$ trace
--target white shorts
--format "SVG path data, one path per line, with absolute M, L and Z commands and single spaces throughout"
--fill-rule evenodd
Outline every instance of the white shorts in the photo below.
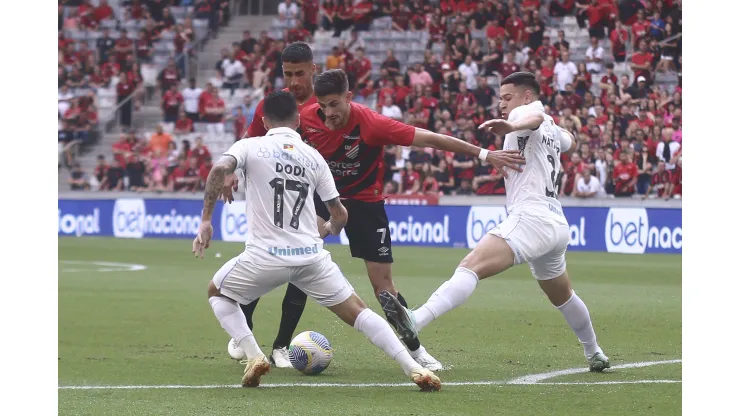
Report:
M 213 277 L 213 281 L 221 294 L 242 304 L 248 304 L 263 296 L 272 290 L 288 282 L 292 283 L 323 306 L 330 307 L 338 304 L 346 300 L 354 293 L 354 289 L 344 276 L 337 265 L 333 262 L 328 251 L 324 251 L 324 255 L 315 262 L 305 266 L 266 266 L 252 262 L 247 253 L 243 253 L 231 259 L 220 268 Z
M 487 233 L 503 238 L 513 250 L 515 257 L 515 264 L 528 263 L 534 277 L 538 280 L 549 280 L 557 277 L 564 273 L 566 269 L 565 253 L 570 239 L 569 232 L 569 227 L 566 222 L 544 217 L 534 216 L 526 214 L 515 214 L 508 217 Z

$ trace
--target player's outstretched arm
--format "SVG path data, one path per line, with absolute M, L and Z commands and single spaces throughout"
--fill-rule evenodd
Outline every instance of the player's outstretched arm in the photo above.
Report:
M 518 150 L 508 150 L 490 151 L 471 144 L 459 139 L 449 136 L 433 132 L 420 128 L 416 128 L 414 137 L 411 145 L 419 147 L 427 147 L 477 157 L 483 161 L 491 164 L 495 167 L 507 177 L 504 168 L 509 168 L 521 172 L 522 170 L 521 165 L 526 163 L 525 158 L 520 154 Z
M 491 131 L 495 134 L 502 136 L 515 131 L 526 130 L 536 130 L 544 121 L 544 114 L 539 112 L 528 114 L 513 121 L 498 119 L 489 120 L 480 125 L 478 129 Z
M 346 209 L 339 198 L 337 197 L 324 202 L 330 214 L 330 219 L 323 224 L 323 228 L 320 233 L 321 238 L 323 238 L 330 234 L 334 235 L 338 235 L 347 223 L 348 217 L 348 213 Z

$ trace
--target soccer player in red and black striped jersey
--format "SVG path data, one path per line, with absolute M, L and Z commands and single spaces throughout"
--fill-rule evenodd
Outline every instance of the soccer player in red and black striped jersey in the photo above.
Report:
M 490 151 L 452 137 L 407 125 L 381 115 L 365 106 L 353 102 L 346 75 L 342 69 L 326 71 L 318 75 L 314 83 L 314 91 L 319 103 L 304 108 L 301 112 L 301 134 L 304 141 L 318 150 L 327 162 L 333 174 L 340 197 L 349 214 L 345 230 L 350 246 L 351 256 L 364 259 L 369 278 L 381 305 L 392 300 L 383 296 L 381 292 L 394 296 L 403 304 L 407 303 L 395 287 L 391 275 L 392 252 L 389 223 L 384 207 L 383 185 L 384 171 L 384 145 L 395 144 L 403 146 L 428 147 L 478 157 L 500 169 L 508 167 L 518 170 L 524 159 L 517 151 Z M 442 370 L 442 365 L 421 346 L 418 338 L 404 340 L 416 362 L 430 370 Z M 327 221 L 329 217 L 327 210 L 317 204 L 317 215 Z M 397 328 L 396 317 L 386 313 L 389 322 Z

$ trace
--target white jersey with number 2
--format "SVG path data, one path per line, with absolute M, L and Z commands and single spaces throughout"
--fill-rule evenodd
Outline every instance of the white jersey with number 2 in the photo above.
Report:
M 507 170 L 508 177 L 505 181 L 508 214 L 527 214 L 544 215 L 565 221 L 560 203 L 557 199 L 559 191 L 556 186 L 561 164 L 560 160 L 561 152 L 569 149 L 572 141 L 569 136 L 558 127 L 549 115 L 544 114 L 544 108 L 540 101 L 536 101 L 530 104 L 518 107 L 509 114 L 508 121 L 513 122 L 533 113 L 543 113 L 544 121 L 536 130 L 524 130 L 512 132 L 506 135 L 504 142 L 504 150 L 517 150 L 527 159 L 522 172 Z
M 315 191 L 324 202 L 339 197 L 332 174 L 323 157 L 314 149 L 303 142 L 299 134 L 291 129 L 282 127 L 269 130 L 265 136 L 239 140 L 225 154 L 237 159 L 237 168 L 245 173 L 247 223 L 248 227 L 245 252 L 253 263 L 274 266 L 300 266 L 314 263 L 323 253 L 323 241 L 319 236 L 313 199 Z

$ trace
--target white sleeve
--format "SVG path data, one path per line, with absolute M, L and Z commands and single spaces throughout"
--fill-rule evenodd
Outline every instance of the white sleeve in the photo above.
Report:
M 251 145 L 254 141 L 254 139 L 243 139 L 233 144 L 224 154 L 230 156 L 234 157 L 237 161 L 237 169 L 245 169 L 247 164 L 247 159 Z
M 339 197 L 339 193 L 329 167 L 325 160 L 321 157 L 319 164 L 318 179 L 316 187 L 316 191 L 323 202 L 328 201 L 333 199 Z
M 572 144 L 572 140 L 569 134 L 562 128 L 558 127 L 559 132 L 560 136 L 560 148 L 561 152 L 566 152 L 571 149 Z

